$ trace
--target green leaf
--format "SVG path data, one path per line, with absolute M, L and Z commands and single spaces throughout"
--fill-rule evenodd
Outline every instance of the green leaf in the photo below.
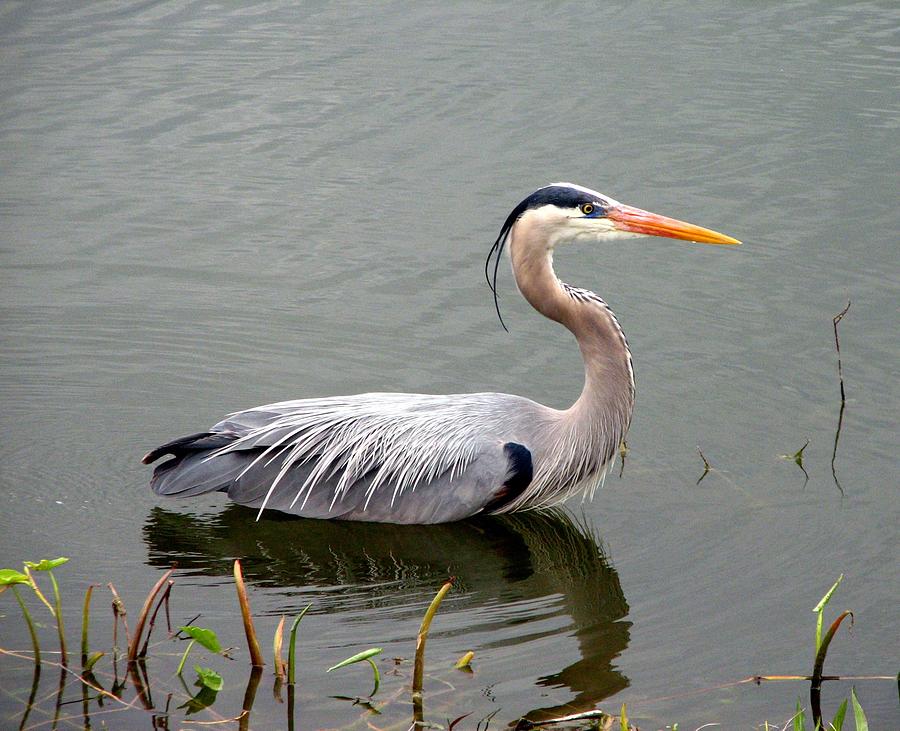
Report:
M 23 583 L 26 584 L 30 583 L 28 576 L 12 569 L 0 569 L 0 586 L 6 586 Z
M 839 707 L 831 723 L 832 731 L 842 731 L 843 724 L 849 702 L 845 699 Z
M 851 688 L 851 701 L 853 707 L 856 731 L 868 731 L 868 724 L 867 719 L 855 692 L 855 688 Z
M 796 713 L 793 719 L 793 731 L 805 731 L 805 714 L 799 699 L 798 699 L 796 707 Z
M 823 612 L 825 607 L 828 603 L 844 577 L 843 572 L 828 591 L 813 609 L 812 612 L 817 614 L 816 639 L 815 647 L 817 653 L 820 647 L 823 618 Z
M 223 678 L 216 672 L 209 668 L 204 668 L 196 664 L 194 668 L 198 675 L 198 679 L 195 685 L 205 687 L 215 692 L 221 691 L 223 685 Z
M 52 560 L 48 559 L 43 559 L 38 563 L 27 561 L 23 563 L 31 569 L 38 571 L 48 571 L 61 565 L 69 561 L 69 558 L 65 557 L 61 557 Z
M 183 626 L 179 629 L 186 634 L 202 646 L 212 652 L 219 654 L 223 652 L 214 630 L 193 626 Z
M 382 648 L 370 648 L 348 658 L 329 668 L 326 672 L 330 672 L 337 669 L 353 664 L 364 661 L 382 652 Z
M 844 576 L 842 572 L 836 581 L 815 607 L 813 608 L 813 612 L 817 613 L 822 611 L 830 600 L 833 594 L 843 580 Z

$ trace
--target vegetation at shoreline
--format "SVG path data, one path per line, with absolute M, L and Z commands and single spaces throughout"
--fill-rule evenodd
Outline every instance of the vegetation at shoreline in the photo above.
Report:
M 226 685 L 217 669 L 194 663 L 194 691 L 185 681 L 185 666 L 193 648 L 198 646 L 211 656 L 230 659 L 231 648 L 223 648 L 214 630 L 195 624 L 197 617 L 173 629 L 171 618 L 174 568 L 163 573 L 145 598 L 133 630 L 129 630 L 125 605 L 112 584 L 107 584 L 112 595 L 113 646 L 108 650 L 91 650 L 88 633 L 94 585 L 88 586 L 83 600 L 80 646 L 80 672 L 70 667 L 63 618 L 63 602 L 53 570 L 69 561 L 62 558 L 23 563 L 23 571 L 0 569 L 0 593 L 10 589 L 22 613 L 32 645 L 31 653 L 0 648 L 0 654 L 9 660 L 33 663 L 32 687 L 18 727 L 21 731 L 44 724 L 28 725 L 30 714 L 37 705 L 42 668 L 53 667 L 60 669 L 52 721 L 54 729 L 62 722 L 90 729 L 92 715 L 129 710 L 153 713 L 154 727 L 165 728 L 170 717 L 178 717 L 178 723 L 229 724 L 240 729 L 251 729 L 250 717 L 266 663 L 256 632 L 239 560 L 234 562 L 234 583 L 242 617 L 251 666 L 240 714 L 227 719 L 214 712 L 217 695 Z M 368 728 L 380 729 L 377 719 L 409 693 L 411 712 L 408 728 L 473 728 L 484 731 L 499 720 L 496 713 L 476 720 L 466 714 L 437 721 L 425 713 L 425 651 L 429 630 L 441 603 L 453 586 L 453 578 L 446 581 L 432 600 L 419 626 L 411 672 L 407 661 L 395 657 L 391 673 L 402 678 L 401 688 L 381 697 L 381 673 L 374 659 L 383 651 L 375 646 L 338 662 L 323 672 L 328 673 L 361 663 L 370 665 L 372 689 L 366 696 L 333 695 L 334 700 L 358 706 Z M 854 620 L 851 610 L 842 611 L 825 629 L 824 611 L 844 577 L 840 577 L 812 610 L 816 613 L 815 652 L 811 676 L 755 675 L 729 685 L 769 682 L 810 682 L 809 715 L 799 699 L 794 713 L 781 726 L 763 722 L 762 729 L 849 731 L 848 708 L 852 711 L 856 731 L 868 731 L 868 723 L 854 687 L 830 721 L 821 715 L 822 682 L 852 679 L 823 673 L 828 648 L 845 619 Z M 310 607 L 309 603 L 292 621 L 288 641 L 286 664 L 283 659 L 284 629 L 286 617 L 282 616 L 272 638 L 273 696 L 279 704 L 286 689 L 286 727 L 291 731 L 295 728 L 295 690 L 297 683 L 297 648 L 299 623 Z M 614 714 L 598 708 L 565 716 L 543 719 L 506 719 L 519 731 L 538 728 L 640 730 L 638 723 L 624 705 Z M 58 661 L 48 659 L 48 651 L 41 649 L 35 620 L 20 590 L 27 588 L 53 619 L 59 644 Z M 179 659 L 174 675 L 182 688 L 170 688 L 165 681 L 151 681 L 146 661 L 168 655 Z M 64 714 L 66 681 L 73 676 L 81 688 L 81 718 Z M 164 639 L 150 642 L 161 611 L 168 629 Z M 462 656 L 452 672 L 471 672 L 472 651 Z M 35 576 L 44 573 L 52 590 L 52 603 Z M 460 707 L 465 700 L 453 694 L 444 708 Z M 187 641 L 184 651 L 167 652 L 172 642 Z M 154 691 L 167 693 L 163 709 L 153 699 Z M 102 672 L 98 663 L 108 655 L 111 668 Z M 125 641 L 124 649 L 118 647 L 120 619 Z M 852 680 L 891 680 L 881 676 L 862 676 Z M 190 717 L 203 712 L 211 719 L 202 721 Z M 125 698 L 128 689 L 134 692 L 134 700 Z

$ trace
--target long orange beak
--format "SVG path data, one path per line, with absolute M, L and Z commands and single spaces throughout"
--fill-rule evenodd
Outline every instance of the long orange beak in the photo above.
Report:
M 619 230 L 642 234 L 686 240 L 701 243 L 728 245 L 738 245 L 740 241 L 724 234 L 679 220 L 663 216 L 631 206 L 620 204 L 609 209 L 606 215 Z

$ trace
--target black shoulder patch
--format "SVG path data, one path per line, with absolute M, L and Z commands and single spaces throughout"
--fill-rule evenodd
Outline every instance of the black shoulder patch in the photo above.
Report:
M 524 446 L 517 443 L 509 442 L 503 446 L 509 462 L 508 476 L 501 488 L 490 502 L 483 508 L 484 512 L 495 512 L 521 495 L 531 482 L 533 477 L 533 464 L 531 452 Z

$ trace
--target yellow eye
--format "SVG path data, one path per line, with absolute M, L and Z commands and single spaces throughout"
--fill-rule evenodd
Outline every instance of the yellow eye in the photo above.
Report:
M 580 211 L 585 215 L 589 215 L 594 212 L 594 208 L 593 204 L 589 203 L 585 203 L 580 206 Z

